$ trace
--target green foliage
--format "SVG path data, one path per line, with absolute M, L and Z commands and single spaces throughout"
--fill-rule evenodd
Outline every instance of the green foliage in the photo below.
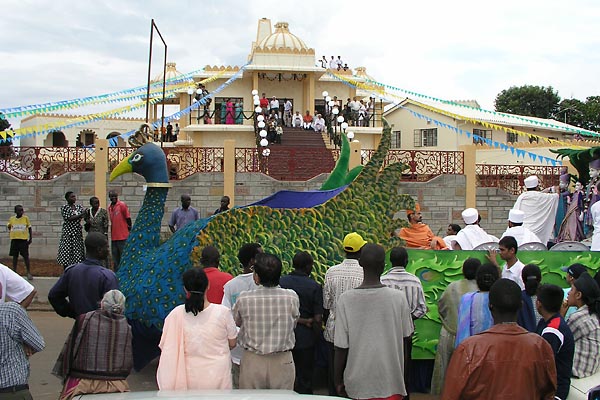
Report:
M 532 116 L 542 118 L 551 118 L 558 110 L 558 105 L 560 101 L 558 94 L 551 86 L 545 87 L 528 85 L 518 87 L 514 86 L 504 90 L 498 94 L 495 100 L 495 105 L 496 111 L 526 116 Z
M 439 299 L 450 282 L 462 279 L 462 264 L 468 257 L 475 257 L 486 263 L 485 251 L 453 251 L 415 250 L 409 249 L 409 263 L 406 269 L 417 276 L 423 284 L 428 310 L 427 314 L 422 318 L 415 321 L 415 331 L 413 353 L 413 359 L 429 359 L 434 358 L 438 341 L 441 324 L 437 306 Z M 593 252 L 518 251 L 518 258 L 525 264 L 533 263 L 539 266 L 542 272 L 542 282 L 555 284 L 565 288 L 568 287 L 565 274 L 560 268 L 575 263 L 581 263 L 587 266 L 592 275 L 600 269 L 600 257 L 595 256 Z

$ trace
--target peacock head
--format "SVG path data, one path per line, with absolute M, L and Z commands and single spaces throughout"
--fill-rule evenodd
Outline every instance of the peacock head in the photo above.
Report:
M 168 174 L 165 154 L 161 148 L 152 142 L 147 141 L 147 131 L 150 127 L 145 124 L 129 139 L 131 145 L 138 148 L 128 157 L 122 160 L 113 170 L 110 175 L 110 181 L 112 181 L 117 177 L 126 173 L 134 172 L 143 176 L 147 183 L 168 183 Z

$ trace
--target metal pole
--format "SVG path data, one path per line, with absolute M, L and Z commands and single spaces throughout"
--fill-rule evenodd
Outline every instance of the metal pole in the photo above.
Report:
M 149 109 L 150 91 L 151 71 L 152 51 L 153 41 L 154 19 L 152 19 L 151 22 L 150 44 L 149 55 L 148 71 L 147 82 L 147 86 L 146 107 L 145 122 L 148 123 L 149 121 Z

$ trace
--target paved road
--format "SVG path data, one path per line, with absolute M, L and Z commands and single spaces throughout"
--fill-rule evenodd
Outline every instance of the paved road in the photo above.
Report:
M 37 400 L 57 400 L 62 388 L 61 381 L 50 373 L 52 368 L 68 334 L 72 327 L 73 320 L 60 317 L 52 311 L 29 311 L 30 316 L 42 334 L 46 342 L 46 348 L 41 352 L 34 355 L 30 358 L 31 372 L 29 383 L 33 398 Z M 155 378 L 157 363 L 157 359 L 139 372 L 133 372 L 128 378 L 128 382 L 132 391 L 144 391 L 157 390 Z M 434 400 L 438 397 L 428 395 L 414 394 L 410 397 L 415 400 Z M 326 394 L 326 389 L 318 390 L 318 394 Z
M 61 380 L 51 374 L 52 368 L 68 334 L 72 327 L 73 321 L 74 320 L 60 317 L 53 312 L 37 311 L 30 311 L 29 313 L 32 319 L 42 334 L 46 342 L 46 348 L 41 352 L 34 355 L 30 358 L 31 368 L 31 373 L 29 383 L 31 392 L 34 399 L 39 400 L 56 400 L 58 397 L 62 388 Z M 132 391 L 138 391 L 157 390 L 155 379 L 155 375 L 157 363 L 155 362 L 147 366 L 139 373 L 134 372 L 129 376 L 128 381 Z

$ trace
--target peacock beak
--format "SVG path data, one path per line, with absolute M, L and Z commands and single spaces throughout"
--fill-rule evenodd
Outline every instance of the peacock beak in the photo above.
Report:
M 130 156 L 122 160 L 113 170 L 110 175 L 110 176 L 109 180 L 112 181 L 117 177 L 124 174 L 133 172 L 133 169 L 131 163 L 130 164 L 131 154 Z

